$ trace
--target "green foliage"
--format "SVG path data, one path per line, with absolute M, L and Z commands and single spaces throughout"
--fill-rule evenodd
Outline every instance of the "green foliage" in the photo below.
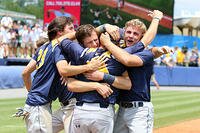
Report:
M 200 118 L 200 101 L 199 96 L 200 98 L 200 92 L 172 91 L 152 91 L 152 101 L 154 105 L 155 115 L 154 124 L 154 128 L 157 128 L 169 125 L 172 125 L 179 122 L 193 119 Z M 12 114 L 16 112 L 15 108 L 24 106 L 25 98 L 20 98 L 22 99 L 8 99 L 0 100 L 0 115 L 1 113 L 0 122 L 0 131 L 3 133 L 9 133 L 13 132 L 18 133 L 25 133 L 26 131 L 25 122 L 21 119 L 23 118 L 15 118 L 11 117 Z M 60 102 L 56 101 L 54 101 L 52 107 L 54 111 L 60 107 L 59 103 Z
M 5 10 L 7 10 L 19 12 L 24 13 L 31 14 L 36 16 L 36 18 L 43 19 L 43 8 L 44 2 L 43 0 L 39 0 L 39 1 L 38 5 L 34 5 L 24 6 L 24 2 L 27 0 L 18 0 L 17 2 L 13 2 L 13 0 L 7 0 L 5 1 L 1 1 L 1 6 L 2 4 L 5 8 Z

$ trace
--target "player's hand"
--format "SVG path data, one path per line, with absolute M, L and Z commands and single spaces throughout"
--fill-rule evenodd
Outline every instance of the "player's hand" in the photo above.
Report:
M 161 46 L 163 47 L 158 48 L 158 52 L 162 55 L 163 54 L 173 53 L 173 51 L 170 47 L 166 46 Z
M 104 68 L 105 66 L 106 68 L 106 64 L 105 63 L 108 59 L 105 55 L 101 55 L 101 56 L 94 57 L 87 65 L 89 66 L 89 71 L 93 71 Z
M 102 84 L 98 83 L 98 85 L 96 89 L 96 90 L 99 94 L 103 96 L 103 98 L 106 98 L 110 96 L 113 92 L 113 91 L 108 84 Z
M 114 39 L 112 40 L 118 41 L 120 38 L 119 27 L 115 25 L 105 24 L 105 28 L 107 33 Z
M 102 33 L 100 37 L 100 43 L 105 46 L 110 42 L 111 42 L 109 34 L 106 32 L 107 33 Z
M 65 77 L 63 76 L 59 79 L 61 80 L 61 84 L 66 86 L 68 83 L 68 77 Z
M 94 72 L 90 72 L 84 73 L 84 76 L 88 79 L 94 81 L 99 81 L 103 80 L 104 73 L 99 71 L 92 71 Z
M 153 12 L 151 11 L 149 11 L 148 16 L 151 16 L 153 18 L 158 18 L 160 21 L 163 17 L 163 13 L 162 12 L 158 10 L 154 10 Z
M 17 112 L 11 116 L 14 117 L 21 117 L 22 116 L 24 120 L 29 114 L 29 112 L 27 112 L 21 107 L 17 108 L 16 107 Z

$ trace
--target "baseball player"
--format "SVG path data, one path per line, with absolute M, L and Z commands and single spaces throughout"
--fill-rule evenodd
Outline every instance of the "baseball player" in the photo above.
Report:
M 65 133 L 67 133 L 69 132 L 69 128 L 71 119 L 73 112 L 73 110 L 76 100 L 74 97 L 74 93 L 71 92 L 67 90 L 65 85 L 62 85 L 61 80 L 60 83 L 57 87 L 59 91 L 58 96 L 58 97 L 61 107 L 52 114 L 52 119 L 53 133 L 57 133 L 64 129 Z M 71 18 L 67 18 L 67 24 L 65 29 L 66 33 L 71 33 L 75 32 L 74 29 L 73 20 Z M 59 37 L 58 40 L 60 39 Z
M 72 87 L 70 90 L 74 91 L 79 93 L 76 94 L 77 101 L 72 120 L 72 126 L 73 132 L 77 133 L 82 132 L 80 133 L 99 132 L 104 133 L 109 133 L 113 132 L 114 120 L 114 109 L 113 105 L 115 104 L 117 99 L 118 93 L 117 89 L 115 87 L 122 89 L 128 90 L 130 86 L 122 87 L 123 86 L 118 86 L 119 82 L 118 78 L 125 70 L 124 66 L 114 59 L 108 51 L 104 49 L 100 46 L 98 37 L 96 32 L 95 31 L 93 26 L 89 25 L 82 25 L 77 29 L 76 36 L 77 40 L 82 43 L 84 47 L 88 47 L 89 46 L 94 48 L 92 48 L 85 49 L 82 55 L 81 59 L 81 63 L 83 63 L 83 64 L 92 58 L 103 54 L 109 58 L 107 62 L 106 61 L 107 67 L 101 70 L 99 70 L 110 74 L 104 74 L 103 78 L 103 82 L 105 82 L 113 86 L 115 86 L 111 88 L 113 89 L 113 93 L 107 98 L 106 99 L 101 96 L 95 91 L 88 91 L 80 93 L 80 92 L 81 91 L 76 89 L 78 88 Z M 91 81 L 87 79 L 86 79 L 84 75 L 79 75 L 79 79 L 85 81 Z M 125 78 L 122 83 L 120 84 L 125 83 L 125 85 L 129 84 L 129 83 L 125 81 Z
M 90 64 L 84 65 L 80 68 L 74 68 L 75 72 L 69 72 L 70 67 L 65 59 L 65 58 L 59 45 L 53 40 L 59 37 L 64 34 L 65 34 L 65 30 L 67 21 L 67 17 L 58 17 L 51 22 L 48 27 L 48 36 L 50 42 L 43 45 L 39 48 L 33 58 L 25 68 L 23 72 L 23 79 L 27 90 L 29 91 L 24 108 L 26 115 L 25 120 L 27 128 L 27 132 L 44 132 L 51 133 L 52 131 L 51 109 L 50 106 L 51 102 L 57 98 L 57 95 L 55 95 L 56 90 L 55 89 L 59 81 L 60 77 L 59 73 L 65 76 L 69 76 L 79 74 L 79 73 L 94 70 L 98 68 L 103 64 L 102 60 L 92 60 Z M 31 79 L 31 74 L 35 69 L 37 70 L 32 83 Z
M 133 85 L 130 91 L 126 91 L 124 90 L 120 92 L 120 106 L 119 111 L 114 130 L 115 133 L 121 133 L 125 132 L 134 133 L 151 133 L 153 129 L 153 106 L 150 100 L 150 82 L 151 72 L 153 68 L 153 58 L 146 59 L 150 52 L 146 51 L 141 55 L 133 55 L 136 46 L 141 45 L 146 46 L 151 43 L 156 34 L 158 25 L 160 20 L 163 16 L 162 12 L 158 11 L 159 10 L 155 10 L 149 14 L 153 18 L 149 28 L 146 32 L 146 26 L 142 22 L 137 19 L 131 20 L 126 23 L 125 28 L 124 37 L 124 41 L 127 47 L 125 50 L 120 49 L 111 42 L 109 36 L 105 34 L 101 35 L 101 42 L 120 62 L 126 66 L 128 66 L 128 70 L 129 76 Z M 136 63 L 135 58 L 139 59 L 140 61 Z M 161 54 L 155 53 L 154 57 Z
M 69 128 L 71 119 L 73 113 L 73 109 L 76 101 L 72 92 L 67 91 L 65 86 L 64 85 L 60 85 L 56 87 L 60 89 L 59 94 L 59 96 L 58 96 L 61 106 L 58 110 L 53 113 L 52 118 L 53 132 L 56 133 L 64 129 L 66 133 L 70 132 Z M 66 58 L 68 56 L 67 61 L 71 63 L 71 65 L 76 65 L 80 64 L 79 62 L 79 58 L 83 50 L 83 49 L 79 44 L 69 41 L 72 43 L 64 44 L 62 42 L 65 37 L 73 39 L 74 38 L 73 35 L 70 37 L 66 37 L 68 36 L 58 38 L 57 40 L 61 42 L 62 45 L 65 45 L 62 47 L 66 47 L 65 52 L 64 50 Z M 92 89 L 95 88 L 96 90 L 101 89 L 105 90 L 99 94 L 102 95 L 105 97 L 105 95 L 107 95 L 106 89 L 112 91 L 107 86 L 99 84 L 100 83 L 86 83 L 79 81 L 77 81 L 79 86 L 76 85 L 76 89 L 79 89 L 80 83 L 83 87 L 84 86 L 89 89 L 92 88 Z M 72 20 L 69 17 L 68 19 L 68 23 L 66 27 L 66 33 L 70 33 L 74 32 L 74 28 Z M 68 86 L 72 86 L 69 84 L 71 84 L 69 80 L 68 82 Z M 80 66 L 75 66 L 78 67 Z M 74 79 L 73 82 L 74 84 Z
M 72 99 L 66 98 L 69 96 L 69 92 L 65 93 L 67 91 L 65 90 L 64 89 L 62 93 L 59 93 L 59 100 L 61 104 L 61 108 L 54 112 L 52 116 L 53 118 L 52 122 L 53 124 L 53 132 L 58 132 L 62 130 L 63 129 L 66 131 L 64 132 L 69 132 L 70 119 L 73 113 L 73 109 L 75 101 L 73 97 L 75 96 L 73 94 Z M 73 33 L 71 37 L 68 37 L 64 36 L 57 39 L 60 43 L 61 41 L 61 45 L 63 48 L 64 53 L 65 51 L 65 56 L 68 57 L 68 62 L 71 62 L 71 65 L 76 65 L 80 64 L 79 62 L 79 58 L 84 48 L 75 42 L 73 42 L 65 38 L 69 38 L 73 39 L 74 38 Z M 88 89 L 92 89 L 96 91 L 101 95 L 104 97 L 106 97 L 110 95 L 107 92 L 108 89 L 108 92 L 112 93 L 112 89 L 111 91 L 107 86 L 97 83 L 94 82 L 90 83 L 87 82 L 87 83 L 79 81 L 73 79 L 73 84 L 74 84 L 76 89 L 78 90 L 79 89 L 82 91 L 86 88 Z M 72 21 L 69 21 L 68 25 L 66 26 L 68 27 L 66 31 L 67 33 L 71 33 L 74 32 L 74 29 Z M 107 30 L 111 33 L 113 32 L 112 26 Z M 68 86 L 72 86 L 70 80 L 68 80 Z M 126 87 L 127 85 L 129 89 L 131 85 L 129 80 L 129 85 L 127 82 Z M 62 87 L 57 87 L 60 88 L 64 88 Z M 79 88 L 80 87 L 81 87 L 83 88 Z

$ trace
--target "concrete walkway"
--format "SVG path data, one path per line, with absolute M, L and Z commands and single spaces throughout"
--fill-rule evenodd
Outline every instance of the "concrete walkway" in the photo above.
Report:
M 0 89 L 0 99 L 16 98 L 25 98 L 26 97 L 28 92 L 27 91 L 25 88 L 14 88 L 12 89 Z

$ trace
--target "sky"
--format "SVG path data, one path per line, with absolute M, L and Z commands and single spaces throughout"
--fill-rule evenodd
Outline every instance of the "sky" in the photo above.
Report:
M 174 7 L 174 17 L 175 19 L 178 18 L 192 17 L 195 16 L 200 17 L 200 0 L 175 0 Z

